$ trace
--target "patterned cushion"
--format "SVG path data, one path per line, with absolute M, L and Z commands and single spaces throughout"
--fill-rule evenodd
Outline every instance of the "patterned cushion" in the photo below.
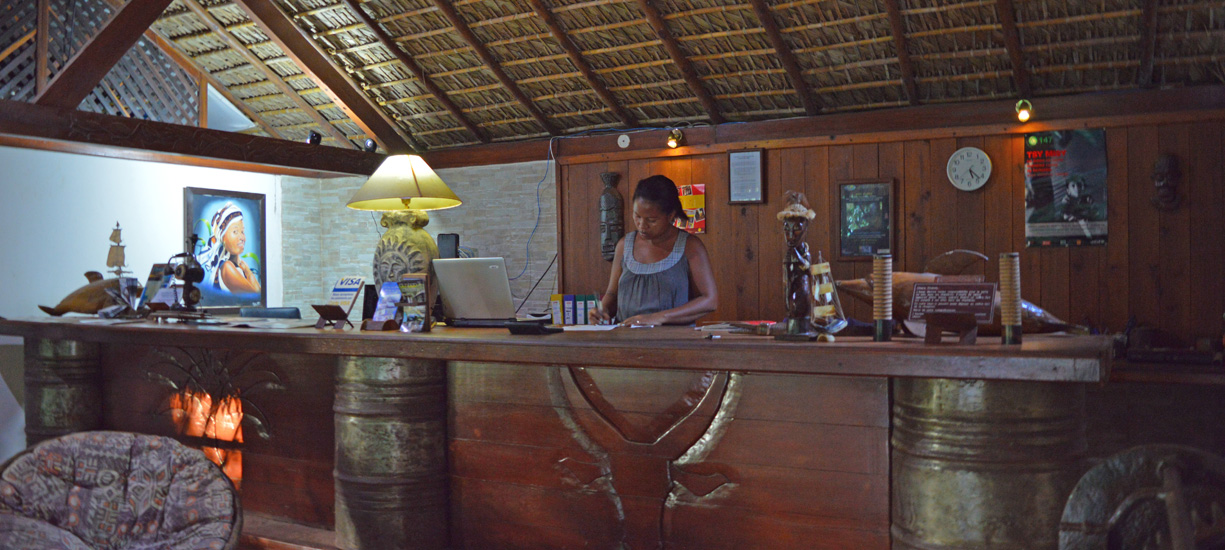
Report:
M 70 532 L 59 528 L 43 521 L 22 516 L 7 512 L 0 512 L 0 547 L 16 549 L 73 550 L 91 550 L 91 548 Z
M 46 441 L 13 459 L 0 475 L 0 511 L 40 520 L 74 535 L 89 547 L 105 550 L 183 549 L 226 549 L 240 512 L 232 483 L 199 451 L 187 447 L 170 438 L 119 432 L 82 432 Z M 0 548 L 22 548 L 5 538 L 9 533 L 0 531 Z M 13 531 L 29 537 L 27 530 Z

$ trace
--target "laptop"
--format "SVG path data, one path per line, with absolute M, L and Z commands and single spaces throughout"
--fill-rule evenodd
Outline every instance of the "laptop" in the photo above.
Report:
M 445 318 L 451 327 L 506 327 L 506 323 L 516 320 L 504 258 L 493 257 L 489 258 L 466 258 L 434 259 L 432 263 L 442 298 Z

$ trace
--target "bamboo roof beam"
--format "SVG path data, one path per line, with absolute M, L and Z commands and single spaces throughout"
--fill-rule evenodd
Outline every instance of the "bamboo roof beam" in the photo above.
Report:
M 715 98 L 706 90 L 689 60 L 681 50 L 662 15 L 649 0 L 636 0 L 639 7 L 644 14 L 648 22 L 661 41 L 665 49 L 681 73 L 691 92 L 703 106 L 712 123 L 719 124 L 725 122 Z
M 905 31 L 905 27 L 897 0 L 884 0 L 889 21 L 891 27 L 899 64 L 902 75 L 902 82 L 911 105 L 916 106 L 920 104 L 914 67 L 909 55 L 907 39 Z
M 310 75 L 332 100 L 362 131 L 371 136 L 386 151 L 391 154 L 404 153 L 417 148 L 410 135 L 403 133 L 402 127 L 379 108 L 344 71 L 338 68 L 334 59 L 321 51 L 316 43 L 308 36 L 270 0 L 238 0 L 235 5 L 293 60 L 301 71 Z
M 49 32 L 51 15 L 50 11 L 49 0 L 38 0 L 37 12 L 36 43 L 36 95 L 40 95 L 45 91 L 49 81 Z
M 75 109 L 101 81 L 106 74 L 127 52 L 140 37 L 163 12 L 172 0 L 131 0 L 114 14 L 101 30 L 72 57 L 50 81 L 42 93 L 37 94 L 34 102 L 40 105 Z
M 371 31 L 379 42 L 402 64 L 410 71 L 421 84 L 463 127 L 468 129 L 481 143 L 489 143 L 489 138 L 486 133 L 470 121 L 457 105 L 450 99 L 446 92 L 439 87 L 416 61 L 395 43 L 385 29 L 361 8 L 357 0 L 344 0 L 351 10 Z
M 339 146 L 352 146 L 343 132 L 333 126 L 330 121 L 317 112 L 301 95 L 274 71 L 269 68 L 260 58 L 244 46 L 240 41 L 225 30 L 217 20 L 194 0 L 183 0 L 182 2 L 202 23 L 213 31 L 216 37 L 259 73 L 302 112 L 317 124 L 325 134 L 338 141 Z
M 1154 69 L 1154 60 L 1156 45 L 1157 0 L 1144 0 L 1141 19 L 1141 38 L 1140 42 L 1141 50 L 1140 66 L 1137 72 L 1136 81 L 1137 86 L 1143 88 L 1151 86 Z
M 750 0 L 754 11 L 761 24 L 770 43 L 776 52 L 783 67 L 797 94 L 806 115 L 813 116 L 819 114 L 820 108 L 810 91 L 803 77 L 800 66 L 792 50 L 782 38 L 778 25 L 764 0 Z
M 619 103 L 606 86 L 596 75 L 579 50 L 553 15 L 541 0 L 527 0 L 546 25 L 591 88 L 616 117 L 626 126 L 632 128 L 638 125 L 636 117 L 623 107 Z
M 1014 80 L 1021 98 L 1028 98 L 1032 96 L 1032 89 L 1030 81 L 1030 76 L 1016 23 L 1015 11 L 1012 0 L 997 0 L 996 8 L 1005 40 L 1005 45 L 1012 68 Z
M 510 78 L 486 47 L 475 35 L 453 6 L 446 0 L 433 0 L 436 6 L 450 22 L 455 30 L 468 45 L 472 47 L 474 51 L 505 89 L 511 94 L 548 134 L 556 136 L 560 134 L 556 128 L 536 105 L 524 94 L 515 81 Z

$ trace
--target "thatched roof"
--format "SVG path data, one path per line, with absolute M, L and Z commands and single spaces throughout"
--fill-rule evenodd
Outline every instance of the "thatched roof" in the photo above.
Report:
M 392 0 L 275 0 L 274 4 L 404 139 L 421 150 L 574 134 L 597 129 L 677 126 L 771 119 L 922 104 L 1047 96 L 1142 87 L 1219 84 L 1225 81 L 1225 2 L 1218 0 L 1098 0 L 1090 3 L 1050 0 Z M 299 140 L 312 130 L 323 133 L 325 143 L 362 142 L 372 125 L 322 88 L 317 69 L 303 68 L 249 8 L 273 0 L 175 0 L 151 28 L 201 70 L 265 125 L 258 133 Z M 30 44 L 10 47 L 28 33 L 35 0 L 0 0 L 0 53 L 0 90 L 9 99 L 28 86 Z M 52 34 L 73 30 L 73 21 L 103 21 L 123 0 L 52 0 Z M 52 40 L 52 65 L 67 59 L 76 40 Z M 141 94 L 172 104 L 177 96 L 146 87 Z M 156 85 L 171 89 L 178 76 L 161 76 Z

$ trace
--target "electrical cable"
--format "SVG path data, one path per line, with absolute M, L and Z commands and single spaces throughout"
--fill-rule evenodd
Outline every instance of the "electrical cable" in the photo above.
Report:
M 555 263 L 558 255 L 556 252 L 551 259 L 550 263 L 529 291 L 515 311 L 516 315 L 517 315 L 519 311 L 527 302 L 534 291 L 543 280 Z

